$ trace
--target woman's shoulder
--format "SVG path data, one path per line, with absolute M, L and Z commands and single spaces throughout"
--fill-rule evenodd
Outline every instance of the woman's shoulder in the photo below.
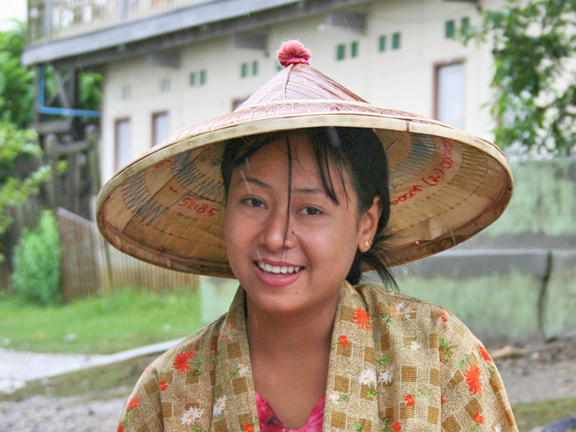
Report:
M 446 313 L 450 314 L 452 313 L 442 306 L 419 298 L 391 290 L 381 286 L 370 284 L 361 284 L 354 287 L 365 299 L 372 303 L 383 303 L 389 305 L 394 305 L 398 304 L 409 305 L 418 309 L 423 308 L 440 313 Z
M 194 358 L 208 358 L 214 350 L 214 345 L 218 338 L 218 335 L 225 322 L 227 314 L 223 314 L 220 318 L 196 331 L 174 345 L 154 360 L 147 370 L 154 369 L 157 373 L 175 369 L 189 367 L 189 361 Z
M 441 334 L 454 333 L 454 337 L 469 339 L 476 339 L 466 325 L 456 316 L 443 306 L 402 293 L 392 291 L 377 285 L 363 284 L 354 287 L 364 299 L 373 315 L 389 323 L 394 323 L 397 328 L 415 328 Z

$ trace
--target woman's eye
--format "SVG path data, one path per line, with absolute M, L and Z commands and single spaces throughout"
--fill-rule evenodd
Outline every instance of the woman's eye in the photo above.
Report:
M 254 198 L 249 198 L 243 201 L 251 207 L 263 207 L 264 205 L 264 204 L 261 200 Z
M 320 215 L 322 212 L 318 209 L 314 207 L 304 207 L 300 212 L 301 214 L 306 215 L 314 216 L 315 215 Z

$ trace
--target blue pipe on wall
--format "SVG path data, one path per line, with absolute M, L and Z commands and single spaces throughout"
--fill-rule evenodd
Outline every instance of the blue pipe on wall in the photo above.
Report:
M 37 111 L 42 114 L 61 115 L 67 116 L 90 117 L 100 117 L 101 115 L 100 111 L 72 109 L 66 108 L 50 107 L 44 106 L 45 75 L 45 67 L 40 65 L 39 90 L 37 100 Z

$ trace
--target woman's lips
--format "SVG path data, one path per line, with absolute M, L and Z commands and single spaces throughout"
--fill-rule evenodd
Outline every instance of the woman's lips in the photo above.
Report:
M 295 282 L 302 274 L 304 267 L 300 266 L 296 266 L 286 263 L 280 263 L 283 265 L 273 265 L 268 262 L 260 261 L 253 263 L 255 264 L 256 274 L 260 281 L 267 285 L 277 287 L 281 287 L 289 285 Z

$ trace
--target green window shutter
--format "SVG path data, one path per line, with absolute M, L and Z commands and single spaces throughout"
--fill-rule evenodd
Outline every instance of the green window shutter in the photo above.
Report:
M 379 37 L 379 52 L 385 52 L 386 50 L 386 37 L 387 36 L 383 35 Z
M 454 20 L 449 20 L 445 22 L 445 38 L 450 39 L 454 38 L 455 30 L 455 24 Z
M 460 33 L 463 35 L 468 35 L 470 31 L 470 19 L 467 17 L 463 17 L 461 20 L 461 24 Z
M 339 61 L 343 60 L 345 57 L 345 45 L 343 44 L 338 44 L 336 50 L 336 59 Z
M 248 76 L 248 63 L 242 63 L 241 66 L 241 77 L 244 78 Z
M 393 50 L 397 50 L 400 49 L 401 45 L 401 34 L 399 33 L 394 33 L 392 36 L 392 48 Z
M 206 70 L 201 70 L 199 74 L 199 81 L 200 85 L 202 85 L 206 84 L 207 77 L 207 73 Z
M 357 45 L 359 45 L 357 41 L 353 41 L 351 44 L 351 57 L 354 58 L 358 56 L 359 46 Z
M 252 75 L 254 76 L 258 75 L 259 71 L 259 65 L 258 61 L 253 61 L 252 64 Z
M 190 86 L 195 86 L 196 84 L 196 74 L 195 72 L 191 72 L 189 75 L 189 82 Z

